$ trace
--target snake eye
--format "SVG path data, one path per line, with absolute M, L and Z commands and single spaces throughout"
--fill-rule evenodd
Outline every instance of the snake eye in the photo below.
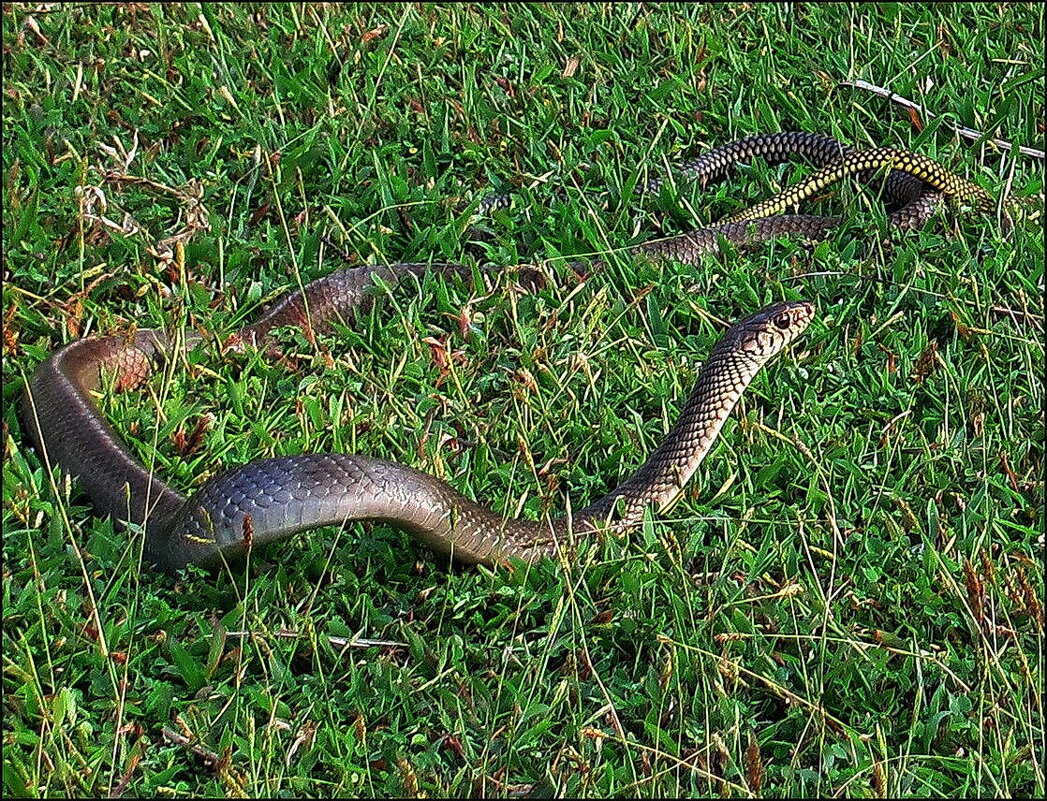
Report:
M 791 325 L 791 319 L 788 314 L 783 313 L 774 319 L 774 323 L 780 330 L 787 330 Z

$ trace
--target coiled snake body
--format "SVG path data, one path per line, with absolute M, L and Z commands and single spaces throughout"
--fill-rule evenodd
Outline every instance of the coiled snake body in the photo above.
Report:
M 513 558 L 529 561 L 556 554 L 572 540 L 608 525 L 622 527 L 638 523 L 647 507 L 663 508 L 679 493 L 711 447 L 737 400 L 762 366 L 806 328 L 815 310 L 809 302 L 777 303 L 733 324 L 710 353 L 676 424 L 646 462 L 616 489 L 571 517 L 542 522 L 508 519 L 467 498 L 434 476 L 393 462 L 356 455 L 309 454 L 260 460 L 213 477 L 189 499 L 172 489 L 140 464 L 98 412 L 91 398 L 105 372 L 114 372 L 118 385 L 135 385 L 175 346 L 162 332 L 142 331 L 131 337 L 87 338 L 63 347 L 42 363 L 30 379 L 20 408 L 24 425 L 48 468 L 55 464 L 79 479 L 98 512 L 145 526 L 144 559 L 167 571 L 191 564 L 216 565 L 246 550 L 314 527 L 363 519 L 387 521 L 403 527 L 435 550 L 464 563 L 499 564 Z M 797 189 L 789 190 L 759 206 L 758 220 L 743 212 L 733 221 L 637 248 L 648 255 L 689 261 L 718 249 L 721 238 L 742 245 L 791 233 L 818 240 L 839 222 L 833 218 L 780 214 L 845 175 L 886 167 L 892 170 L 883 183 L 883 197 L 897 206 L 890 219 L 901 228 L 920 224 L 933 210 L 940 192 L 987 204 L 985 192 L 922 158 L 892 150 L 852 152 L 826 136 L 787 133 L 757 136 L 727 145 L 685 166 L 684 174 L 704 183 L 722 178 L 736 162 L 758 156 L 773 163 L 802 157 L 823 168 Z M 470 270 L 458 265 L 399 264 L 347 269 L 322 278 L 276 303 L 264 317 L 235 336 L 239 342 L 265 345 L 273 328 L 289 324 L 305 327 L 309 333 L 326 329 L 370 303 L 375 275 L 387 283 L 432 271 L 469 277 Z

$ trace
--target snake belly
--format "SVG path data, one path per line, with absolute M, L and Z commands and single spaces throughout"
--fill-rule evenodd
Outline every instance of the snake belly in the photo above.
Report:
M 107 374 L 115 376 L 117 386 L 132 387 L 146 377 L 164 360 L 187 346 L 158 331 L 141 331 L 130 337 L 87 338 L 65 346 L 46 359 L 31 376 L 19 410 L 25 427 L 48 470 L 56 465 L 78 479 L 98 512 L 144 528 L 143 560 L 170 572 L 191 563 L 214 567 L 253 548 L 315 527 L 365 519 L 390 522 L 408 531 L 437 552 L 463 563 L 501 564 L 516 558 L 527 562 L 559 554 L 579 539 L 603 528 L 635 526 L 648 507 L 664 508 L 681 490 L 712 446 L 741 394 L 763 366 L 807 327 L 815 312 L 811 303 L 777 303 L 731 325 L 706 359 L 680 417 L 662 443 L 636 472 L 604 497 L 568 517 L 537 522 L 508 518 L 462 495 L 437 477 L 397 463 L 359 455 L 307 454 L 259 460 L 209 478 L 189 499 L 170 487 L 139 462 L 100 415 L 92 399 Z M 374 301 L 376 277 L 386 284 L 429 273 L 470 278 L 473 271 L 463 265 L 406 263 L 345 269 L 317 280 L 278 301 L 259 321 L 235 334 L 235 343 L 266 346 L 275 327 L 297 325 L 310 336 L 347 320 Z M 741 246 L 790 233 L 818 240 L 839 223 L 835 218 L 778 214 L 774 216 L 731 222 L 636 248 L 651 256 L 689 261 L 718 250 L 723 239 Z M 704 183 L 723 177 L 736 162 L 757 156 L 775 162 L 803 158 L 818 166 L 831 165 L 851 152 L 827 136 L 785 133 L 751 137 L 706 155 L 700 165 L 688 164 L 687 177 Z M 925 191 L 924 176 L 915 179 L 892 157 L 883 195 L 898 206 L 890 219 L 903 229 L 929 215 L 937 201 L 938 191 Z M 807 190 L 790 193 L 788 203 L 796 203 L 826 186 L 821 180 Z M 844 174 L 886 166 L 882 162 L 849 164 Z

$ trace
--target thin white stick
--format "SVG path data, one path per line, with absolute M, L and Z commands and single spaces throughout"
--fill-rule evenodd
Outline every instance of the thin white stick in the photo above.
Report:
M 937 116 L 920 105 L 887 89 L 883 88 L 862 80 L 844 80 L 840 84 L 869 91 L 886 98 L 908 109 L 917 111 L 929 119 Z M 985 135 L 974 129 L 950 123 L 957 133 L 966 138 L 974 140 L 980 139 Z M 1044 151 L 1024 146 L 1019 146 L 1019 151 L 1024 155 L 1044 160 L 1045 155 Z M 1011 151 L 1013 143 L 997 138 L 991 138 L 990 141 L 1002 150 Z

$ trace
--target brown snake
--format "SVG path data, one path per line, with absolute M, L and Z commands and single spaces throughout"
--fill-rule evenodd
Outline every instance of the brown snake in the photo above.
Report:
M 77 478 L 98 511 L 145 527 L 144 559 L 162 569 L 172 571 L 191 563 L 217 565 L 254 547 L 319 526 L 364 519 L 386 521 L 404 528 L 436 551 L 461 562 L 495 564 L 557 555 L 562 547 L 609 524 L 617 528 L 636 524 L 649 506 L 660 510 L 676 497 L 711 448 L 723 424 L 748 384 L 768 361 L 807 327 L 815 311 L 810 302 L 777 303 L 733 324 L 710 353 L 676 424 L 646 462 L 612 492 L 569 517 L 536 522 L 507 518 L 461 495 L 441 479 L 393 462 L 358 455 L 308 454 L 259 460 L 210 478 L 190 499 L 172 489 L 139 463 L 99 413 L 90 395 L 100 388 L 103 374 L 115 373 L 117 385 L 134 386 L 174 345 L 163 332 L 141 331 L 131 337 L 88 338 L 66 345 L 42 363 L 29 380 L 21 408 L 23 423 L 48 468 L 57 465 Z M 388 284 L 429 272 L 469 276 L 471 271 L 459 265 L 400 264 L 347 269 L 317 280 L 280 300 L 256 323 L 239 332 L 236 340 L 260 346 L 270 341 L 270 330 L 283 325 L 306 327 L 308 333 L 327 330 L 371 303 L 375 276 Z M 835 218 L 780 215 L 780 211 L 833 181 L 820 176 L 808 193 L 785 193 L 766 218 L 711 227 L 638 248 L 642 254 L 688 261 L 718 249 L 721 238 L 742 245 L 791 233 L 818 240 L 839 223 Z M 702 182 L 721 179 L 737 161 L 759 156 L 773 163 L 802 157 L 824 168 L 842 160 L 845 174 L 884 167 L 884 161 L 858 161 L 833 139 L 810 134 L 770 134 L 732 143 L 689 164 L 684 173 Z M 890 219 L 901 228 L 918 226 L 933 210 L 938 194 L 925 189 L 924 181 L 947 194 L 963 194 L 970 185 L 956 186 L 927 173 L 924 159 L 918 181 L 902 171 L 891 172 L 883 184 L 883 196 L 898 207 Z

